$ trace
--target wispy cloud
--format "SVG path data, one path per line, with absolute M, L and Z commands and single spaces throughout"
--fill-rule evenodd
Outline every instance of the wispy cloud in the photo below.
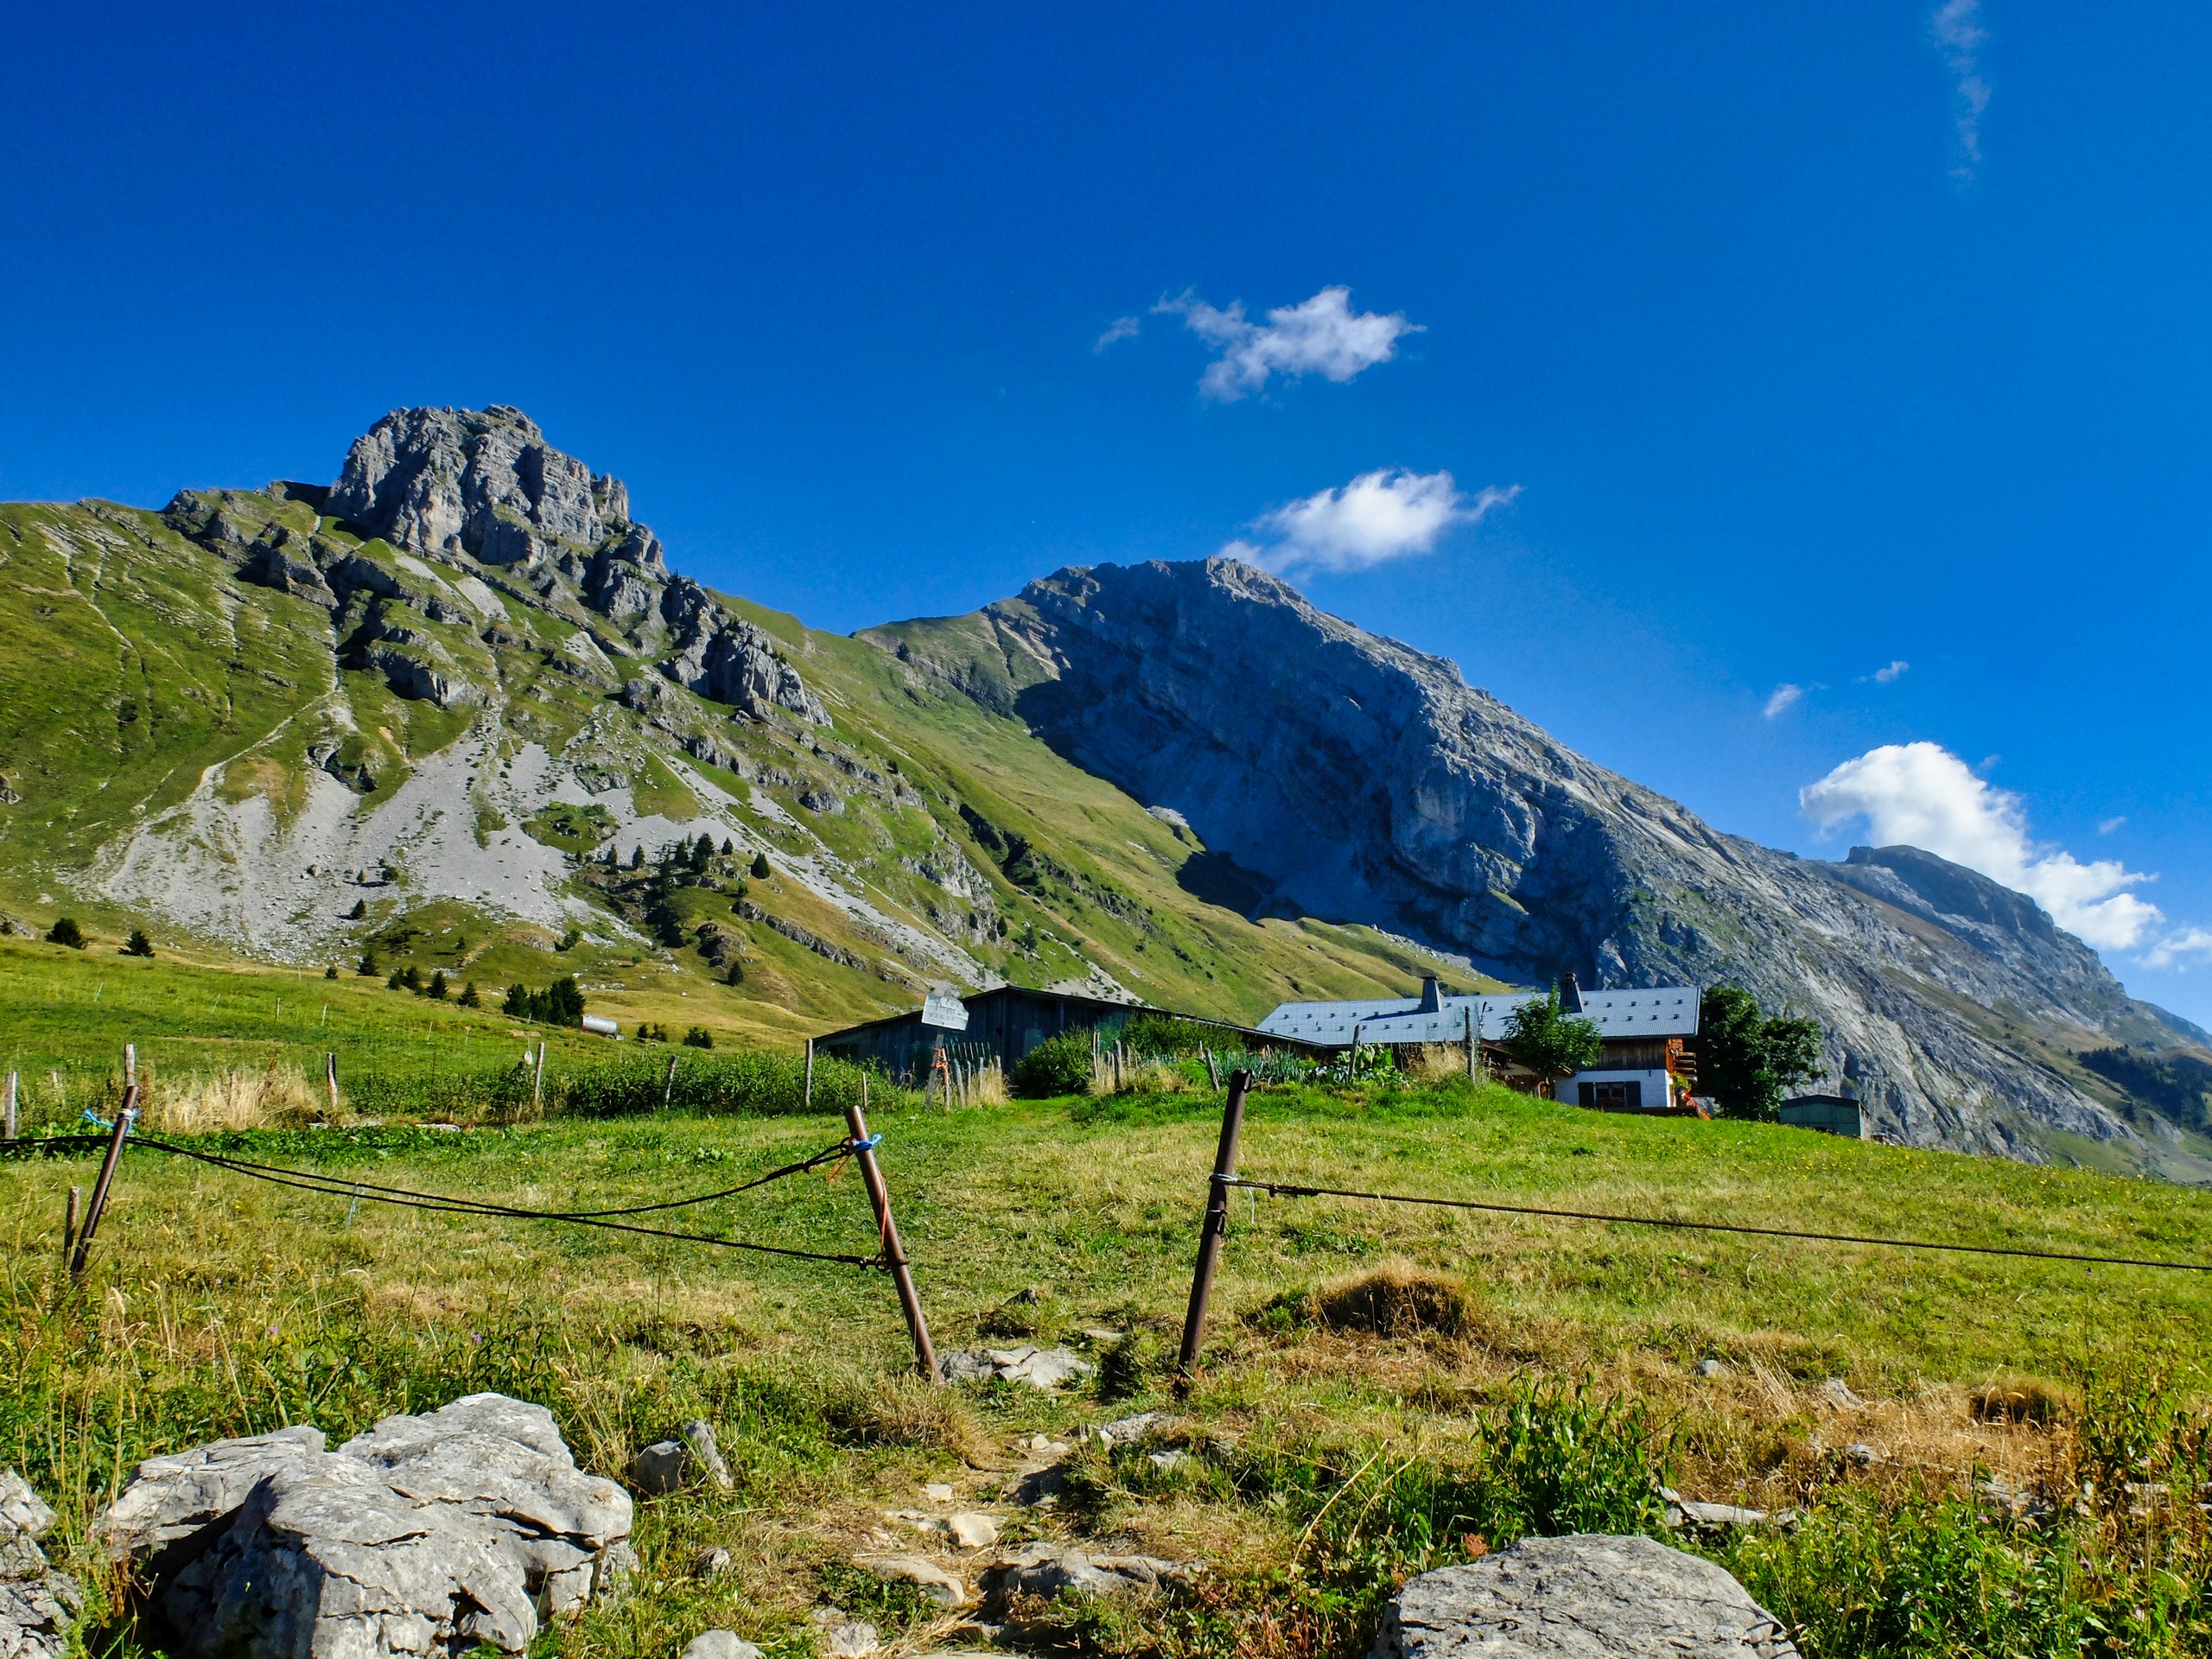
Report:
M 1253 523 L 1267 541 L 1235 540 L 1222 548 L 1222 553 L 1281 573 L 1303 568 L 1340 573 L 1363 570 L 1389 561 L 1431 552 L 1445 531 L 1455 524 L 1475 523 L 1518 495 L 1520 486 L 1484 489 L 1471 498 L 1459 490 L 1448 470 L 1426 474 L 1385 467 L 1361 475 L 1343 486 L 1329 488 L 1272 510 Z
M 1192 289 L 1155 304 L 1154 313 L 1181 315 L 1187 327 L 1221 353 L 1201 377 L 1203 392 L 1218 401 L 1235 401 L 1263 387 L 1273 374 L 1294 378 L 1312 372 L 1336 383 L 1346 382 L 1367 368 L 1394 358 L 1400 337 L 1422 329 L 1401 314 L 1354 313 L 1349 308 L 1349 287 L 1331 285 L 1300 304 L 1270 309 L 1264 325 L 1248 321 L 1241 301 L 1220 309 L 1198 298 Z
M 1980 121 L 1992 97 L 1992 87 L 1980 69 L 1980 53 L 1989 35 L 1981 20 L 1980 0 L 1943 0 L 1930 19 L 1930 33 L 1955 82 L 1954 111 L 1958 156 L 1950 175 L 1961 186 L 1973 182 L 1982 158 Z
M 1863 819 L 1879 844 L 1910 844 L 1974 869 L 2037 899 L 2061 925 L 2099 949 L 2130 950 L 2152 943 L 2154 954 L 2173 941 L 2152 942 L 2165 922 L 2161 911 L 2128 890 L 2156 878 L 2128 870 L 2116 859 L 2082 862 L 2064 849 L 2032 840 L 2023 799 L 1977 777 L 1960 758 L 1931 741 L 1880 747 L 1842 765 L 1799 793 L 1802 814 L 1825 831 Z
M 2158 970 L 2170 970 L 2185 967 L 2191 959 L 2212 959 L 2212 931 L 2201 927 L 2189 926 L 2179 930 L 2156 943 L 2142 958 L 2145 967 Z
M 2128 819 L 2125 815 L 2119 815 L 2100 821 L 2097 826 L 2097 831 L 2100 836 L 2110 836 L 2126 825 Z
M 1095 343 L 1094 353 L 1103 353 L 1118 341 L 1136 337 L 1141 331 L 1141 322 L 1140 317 L 1130 315 L 1116 319 L 1103 332 Z
M 1874 682 L 1885 684 L 1892 683 L 1907 672 L 1910 664 L 1904 659 L 1894 659 L 1885 666 L 1874 671 L 1872 677 Z
M 1763 709 L 1764 717 L 1770 721 L 1777 719 L 1801 702 L 1806 693 L 1806 688 L 1796 683 L 1784 683 L 1776 687 L 1764 703 Z

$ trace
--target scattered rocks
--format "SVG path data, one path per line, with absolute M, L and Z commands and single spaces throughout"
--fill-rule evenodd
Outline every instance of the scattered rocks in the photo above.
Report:
M 1522 1656 L 1666 1654 L 1672 1659 L 1798 1659 L 1779 1621 L 1758 1605 L 1729 1573 L 1713 1564 L 1646 1538 L 1580 1535 L 1554 1538 L 1530 1538 L 1468 1566 L 1442 1569 L 1417 1577 L 1390 1603 L 1373 1650 L 1374 1659 L 1516 1659 Z
M 760 1649 L 727 1630 L 717 1629 L 706 1631 L 695 1637 L 683 1649 L 682 1659 L 763 1659 Z
M 1030 1344 L 1014 1348 L 958 1351 L 945 1355 L 940 1362 L 941 1374 L 950 1382 L 987 1382 L 994 1379 L 1022 1383 L 1045 1391 L 1055 1390 L 1068 1382 L 1096 1374 L 1096 1367 L 1064 1346 L 1042 1351 Z
M 1171 1471 L 1185 1460 L 1188 1454 L 1178 1449 L 1168 1449 L 1147 1454 L 1147 1461 L 1154 1467 L 1163 1471 Z
M 683 1424 L 675 1438 L 653 1443 L 637 1453 L 629 1471 L 632 1485 L 648 1495 L 666 1495 L 709 1480 L 720 1490 L 729 1491 L 734 1483 L 720 1452 L 711 1427 L 701 1420 L 693 1420 Z
M 1865 1408 L 1867 1402 L 1856 1395 L 1841 1377 L 1830 1377 L 1821 1383 L 1818 1391 L 1820 1404 L 1840 1410 L 1858 1410 Z
M 1853 1442 L 1844 1447 L 1843 1455 L 1847 1461 L 1859 1467 L 1872 1467 L 1886 1463 L 1886 1459 L 1877 1448 L 1865 1442 Z
M 1186 1580 L 1198 1571 L 1195 1565 L 1177 1563 L 1142 1554 L 1103 1554 L 1093 1557 L 1077 1545 L 1038 1541 L 1008 1552 L 984 1570 L 980 1580 L 986 1597 L 1001 1603 L 1029 1595 L 1048 1600 L 1069 1591 L 1113 1598 L 1151 1593 L 1166 1585 Z
M 116 1557 L 139 1570 L 153 1613 L 173 1630 L 184 1654 L 265 1659 L 307 1659 L 309 1655 L 424 1655 L 480 1644 L 519 1653 L 544 1624 L 613 1592 L 636 1564 L 628 1542 L 632 1501 L 617 1484 L 579 1472 L 548 1411 L 497 1394 L 478 1394 L 425 1414 L 388 1418 L 332 1453 L 309 1425 L 146 1460 L 93 1529 Z
M 69 1648 L 69 1631 L 83 1607 L 80 1588 L 73 1578 L 51 1567 L 38 1541 L 52 1529 L 55 1515 L 15 1471 L 0 1471 L 0 1659 L 63 1659 Z
M 809 1617 L 819 1631 L 818 1651 L 826 1659 L 867 1659 L 882 1646 L 880 1632 L 874 1625 L 865 1621 L 853 1619 L 841 1609 L 827 1607 L 815 1609 Z
M 1696 1373 L 1700 1378 L 1710 1379 L 1721 1376 L 1726 1370 L 1722 1362 L 1713 1357 L 1707 1357 L 1699 1361 L 1695 1368 Z
M 1162 1425 L 1165 1421 L 1160 1413 L 1148 1411 L 1123 1417 L 1085 1430 L 1085 1436 L 1094 1437 L 1109 1446 L 1132 1445 Z
M 928 1501 L 941 1503 L 948 1503 L 955 1501 L 957 1495 L 956 1488 L 952 1484 L 945 1483 L 929 1483 L 921 1487 L 924 1496 Z
M 704 1580 L 718 1577 L 730 1570 L 733 1565 L 733 1557 L 727 1548 L 717 1547 L 700 1551 L 694 1560 L 691 1569 L 693 1577 Z
M 924 1557 L 908 1554 L 886 1554 L 855 1556 L 855 1564 L 886 1581 L 908 1583 L 943 1606 L 951 1610 L 966 1605 L 971 1599 L 967 1586 L 958 1577 Z
M 954 1541 L 961 1548 L 969 1549 L 987 1548 L 998 1542 L 1001 1525 L 996 1517 L 978 1511 L 953 1515 L 945 1524 Z

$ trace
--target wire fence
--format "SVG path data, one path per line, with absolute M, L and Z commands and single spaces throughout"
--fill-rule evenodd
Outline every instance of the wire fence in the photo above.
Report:
M 1797 1230 L 1675 1217 L 1638 1216 L 1477 1200 L 1370 1192 L 1217 1174 L 1211 1179 L 1218 1186 L 1262 1192 L 1284 1198 L 1322 1197 L 1684 1230 L 1755 1236 L 1784 1239 L 2199 1273 L 2212 1273 L 2212 1262 L 2195 1262 L 2000 1246 Z

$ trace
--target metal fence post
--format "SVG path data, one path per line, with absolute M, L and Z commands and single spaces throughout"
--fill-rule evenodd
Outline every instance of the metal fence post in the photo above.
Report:
M 129 1089 L 117 1116 L 104 1160 L 69 1262 L 72 1280 L 81 1281 L 86 1269 L 89 1249 L 105 1207 L 124 1142 L 137 1116 L 137 1085 L 134 1083 Z
M 1240 1069 L 1230 1074 L 1219 1139 L 1178 1362 L 1178 1372 L 1186 1380 L 1195 1370 L 1223 1238 L 1227 1228 L 1229 1181 L 1235 1179 L 1238 1145 L 1251 1073 Z
M 887 1189 L 869 1139 L 865 1116 L 859 1104 L 849 1104 L 845 1115 L 862 1179 L 879 1223 L 884 1255 L 891 1270 L 921 1372 L 935 1385 L 942 1386 L 944 1381 L 912 1277 L 903 1244 L 892 1215 Z

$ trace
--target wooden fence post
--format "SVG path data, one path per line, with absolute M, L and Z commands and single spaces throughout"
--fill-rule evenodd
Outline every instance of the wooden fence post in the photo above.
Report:
M 127 1043 L 124 1046 L 124 1082 L 126 1095 L 136 1087 L 137 1079 L 135 1043 Z
M 1468 1079 L 1471 1083 L 1478 1081 L 1478 1043 L 1475 1027 L 1474 1007 L 1471 1006 L 1465 1012 L 1466 1023 L 1465 1055 Z
M 815 1060 L 814 1039 L 810 1036 L 806 1039 L 803 1107 L 810 1111 L 814 1081 Z
M 890 1209 L 887 1192 L 870 1141 L 864 1112 L 857 1103 L 845 1109 L 849 1131 L 865 1185 L 879 1224 L 884 1255 L 892 1273 L 921 1372 L 937 1387 L 944 1382 L 912 1279 L 906 1252 Z
M 532 1118 L 542 1117 L 542 1086 L 546 1050 L 546 1041 L 541 1038 L 536 1047 L 533 1071 Z
M 118 1110 L 105 1158 L 69 1262 L 72 1281 L 81 1281 L 87 1263 L 89 1249 L 106 1205 L 124 1142 L 137 1116 L 137 1086 L 134 1082 L 127 1090 L 122 1106 Z
M 334 1118 L 340 1112 L 340 1094 L 337 1068 L 337 1057 L 334 1050 L 326 1053 L 326 1080 L 330 1114 Z
M 72 1255 L 82 1206 L 82 1188 L 73 1185 L 68 1190 L 65 1209 L 65 1224 L 61 1254 L 65 1268 Z
M 0 1107 L 0 1117 L 4 1119 L 0 1127 L 5 1132 L 1 1137 L 10 1142 L 18 1137 L 18 1103 L 19 1077 L 16 1071 L 11 1071 L 6 1074 L 4 1087 L 4 1105 Z
M 1178 1362 L 1178 1373 L 1186 1381 L 1195 1370 L 1222 1242 L 1227 1227 L 1229 1180 L 1235 1179 L 1238 1145 L 1251 1073 L 1240 1069 L 1230 1074 L 1220 1135 Z

